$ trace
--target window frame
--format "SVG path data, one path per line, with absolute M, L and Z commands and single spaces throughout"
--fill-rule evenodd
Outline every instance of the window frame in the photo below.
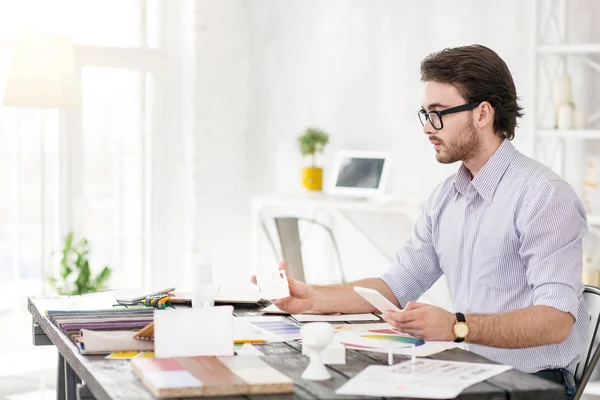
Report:
M 119 47 L 74 45 L 76 68 L 80 80 L 82 68 L 93 67 L 123 68 L 153 75 L 153 88 L 154 94 L 150 111 L 152 124 L 151 132 L 144 144 L 143 173 L 144 177 L 143 252 L 143 274 L 140 278 L 139 286 L 159 285 L 169 279 L 179 282 L 183 281 L 181 270 L 188 271 L 193 261 L 194 236 L 193 219 L 195 204 L 193 134 L 193 88 L 194 62 L 184 66 L 182 60 L 193 60 L 195 6 L 190 2 L 162 2 L 158 18 L 158 47 Z M 81 232 L 84 224 L 82 208 L 83 188 L 82 160 L 83 148 L 83 124 L 82 108 L 59 110 L 59 237 L 64 237 L 68 231 Z M 10 42 L 0 40 L 0 52 L 10 52 Z M 166 265 L 181 266 L 179 273 L 175 271 L 165 272 Z M 173 185 L 173 176 L 183 175 L 183 181 Z M 183 168 L 173 161 L 184 160 Z M 50 270 L 47 262 L 42 277 Z M 44 252 L 49 260 L 49 248 Z

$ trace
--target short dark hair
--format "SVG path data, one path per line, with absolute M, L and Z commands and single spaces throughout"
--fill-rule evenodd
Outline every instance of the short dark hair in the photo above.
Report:
M 481 45 L 472 45 L 460 47 L 450 48 L 431 54 L 421 62 L 421 81 L 432 81 L 451 84 L 457 88 L 467 103 L 483 101 L 488 101 L 495 110 L 494 127 L 495 133 L 510 140 L 514 138 L 517 119 L 523 116 L 522 107 L 518 105 L 516 90 L 512 76 L 506 64 L 493 50 Z

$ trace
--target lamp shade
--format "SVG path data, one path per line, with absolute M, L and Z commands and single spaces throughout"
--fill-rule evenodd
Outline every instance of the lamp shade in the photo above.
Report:
M 79 81 L 76 75 L 73 48 L 67 35 L 23 34 L 15 38 L 12 47 L 12 57 L 5 88 L 4 105 L 24 107 L 42 107 L 65 108 L 73 107 L 79 104 L 80 94 Z

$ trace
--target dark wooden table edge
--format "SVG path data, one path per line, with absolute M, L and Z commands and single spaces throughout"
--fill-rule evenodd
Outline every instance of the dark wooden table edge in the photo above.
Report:
M 41 328 L 77 375 L 81 379 L 86 383 L 89 389 L 97 400 L 113 400 L 110 396 L 94 378 L 90 372 L 83 364 L 79 358 L 83 357 L 75 345 L 60 338 L 65 335 L 45 316 L 41 314 L 38 308 L 30 296 L 28 298 L 28 310 L 31 314 L 33 319 Z M 499 389 L 503 391 L 506 399 L 512 400 L 521 396 L 512 396 L 515 394 L 503 383 L 492 378 L 476 385 L 485 385 Z M 380 362 L 381 361 L 377 356 L 373 356 L 367 352 L 361 352 L 362 355 L 374 361 Z M 337 370 L 334 365 L 327 367 L 349 379 L 349 376 L 342 371 Z M 301 386 L 296 384 L 297 388 L 314 398 L 314 394 Z M 561 390 L 565 390 L 562 386 L 552 382 L 547 383 Z M 251 399 L 247 396 L 237 396 L 236 399 Z M 442 359 L 434 355 L 427 358 L 436 359 Z M 287 342 L 286 344 L 297 351 L 299 350 Z M 501 376 L 515 370 L 510 370 L 498 376 Z M 73 355 L 65 354 L 69 352 Z M 371 397 L 370 398 L 377 399 L 377 397 Z

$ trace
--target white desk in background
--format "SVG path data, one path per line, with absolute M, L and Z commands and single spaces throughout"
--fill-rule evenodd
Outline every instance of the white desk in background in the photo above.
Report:
M 319 193 L 315 194 L 309 193 L 306 194 L 261 196 L 263 197 L 253 197 L 251 207 L 251 260 L 252 271 L 258 271 L 259 263 L 259 241 L 261 233 L 263 219 L 268 217 L 283 216 L 303 216 L 298 212 L 324 212 L 335 218 L 346 222 L 369 243 L 387 260 L 393 262 L 395 256 L 381 246 L 358 224 L 347 214 L 351 212 L 376 213 L 402 215 L 408 217 L 411 221 L 416 222 L 422 203 L 408 197 L 406 202 L 384 198 L 376 199 L 366 199 L 346 198 Z

